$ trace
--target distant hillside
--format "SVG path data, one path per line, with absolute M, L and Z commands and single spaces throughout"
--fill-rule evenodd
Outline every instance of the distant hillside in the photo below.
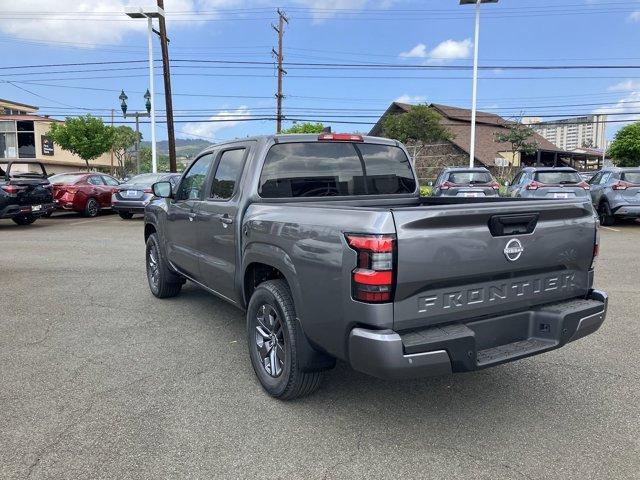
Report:
M 176 153 L 177 157 L 182 157 L 191 158 L 209 146 L 213 145 L 213 143 L 202 139 L 182 139 L 178 138 L 176 141 Z M 168 155 L 168 140 L 157 141 L 158 154 Z M 149 141 L 141 141 L 142 146 L 150 148 L 151 145 Z

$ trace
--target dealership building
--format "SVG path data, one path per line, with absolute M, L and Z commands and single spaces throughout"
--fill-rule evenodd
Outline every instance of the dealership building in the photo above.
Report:
M 38 115 L 38 107 L 0 99 L 0 163 L 4 163 L 14 160 L 27 160 L 38 161 L 44 164 L 48 173 L 74 172 L 87 170 L 85 161 L 51 141 L 48 135 L 52 123 L 61 121 L 44 116 Z M 90 161 L 90 165 L 95 169 L 107 171 L 111 169 L 113 162 L 111 154 L 105 154 L 94 160 Z

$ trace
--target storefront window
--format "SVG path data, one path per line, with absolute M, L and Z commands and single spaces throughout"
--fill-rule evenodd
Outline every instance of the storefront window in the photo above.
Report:
M 18 153 L 17 146 L 17 138 L 15 130 L 15 122 L 11 121 L 0 121 L 0 158 L 17 158 Z
M 36 158 L 34 123 L 33 121 L 0 121 L 0 158 Z

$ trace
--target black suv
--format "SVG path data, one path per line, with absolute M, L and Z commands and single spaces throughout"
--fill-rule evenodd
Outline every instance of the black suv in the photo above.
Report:
M 47 178 L 45 167 L 39 162 L 13 161 L 0 165 L 0 219 L 11 218 L 17 225 L 28 225 L 34 222 L 38 218 L 51 212 L 56 208 L 53 202 L 52 186 Z

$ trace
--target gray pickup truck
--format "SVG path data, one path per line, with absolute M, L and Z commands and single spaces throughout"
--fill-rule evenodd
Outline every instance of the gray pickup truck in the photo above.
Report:
M 289 399 L 312 393 L 319 385 L 322 372 L 334 366 L 337 358 L 347 362 L 355 369 L 378 377 L 400 379 L 478 370 L 554 349 L 596 331 L 605 320 L 607 294 L 593 289 L 593 267 L 598 251 L 597 225 L 589 198 L 549 200 L 484 197 L 420 197 L 416 177 L 405 147 L 393 140 L 347 134 L 259 136 L 213 146 L 194 160 L 175 189 L 168 181 L 153 185 L 156 198 L 145 210 L 146 267 L 151 293 L 160 298 L 177 295 L 187 279 L 246 311 L 248 351 L 253 368 L 264 389 L 274 397 Z

